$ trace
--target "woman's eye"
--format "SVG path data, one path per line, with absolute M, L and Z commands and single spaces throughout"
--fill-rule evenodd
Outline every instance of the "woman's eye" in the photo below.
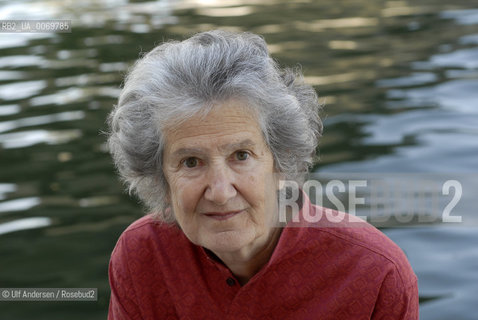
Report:
M 240 151 L 236 152 L 236 159 L 242 161 L 246 160 L 247 158 L 248 160 L 249 154 L 249 153 L 245 151 Z
M 198 159 L 194 157 L 190 157 L 190 158 L 185 159 L 183 162 L 185 166 L 189 168 L 193 168 L 197 166 L 198 164 Z

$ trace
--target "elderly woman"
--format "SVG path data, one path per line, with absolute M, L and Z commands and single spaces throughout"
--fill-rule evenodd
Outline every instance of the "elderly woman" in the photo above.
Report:
M 402 251 L 379 231 L 364 222 L 362 227 L 349 228 L 339 223 L 333 227 L 320 224 L 280 225 L 278 217 L 278 192 L 281 187 L 280 179 L 300 179 L 312 164 L 322 127 L 316 93 L 311 87 L 303 83 L 297 71 L 281 70 L 270 57 L 263 39 L 255 34 L 212 31 L 198 34 L 184 41 L 163 43 L 139 60 L 128 75 L 117 105 L 110 115 L 109 146 L 119 172 L 129 188 L 145 203 L 151 213 L 130 225 L 122 234 L 112 254 L 109 271 L 111 290 L 109 319 L 418 319 L 418 299 L 416 278 Z M 300 209 L 318 213 L 323 208 L 312 205 L 305 194 L 301 196 Z

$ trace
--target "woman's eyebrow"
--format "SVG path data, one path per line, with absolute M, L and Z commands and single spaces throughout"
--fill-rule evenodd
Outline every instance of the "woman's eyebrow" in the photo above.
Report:
M 217 148 L 221 151 L 233 151 L 243 149 L 253 148 L 256 144 L 255 142 L 250 139 L 246 139 L 236 143 L 226 144 L 221 145 Z
M 189 156 L 194 155 L 201 155 L 206 153 L 206 151 L 202 148 L 180 148 L 172 153 L 172 156 L 177 157 Z
M 253 148 L 257 144 L 250 139 L 246 139 L 236 143 L 230 143 L 221 145 L 218 147 L 219 151 L 224 152 L 228 152 L 243 149 Z M 195 155 L 202 155 L 207 154 L 207 150 L 203 148 L 189 147 L 183 147 L 185 148 L 180 148 L 174 151 L 172 154 L 173 157 L 179 157 Z

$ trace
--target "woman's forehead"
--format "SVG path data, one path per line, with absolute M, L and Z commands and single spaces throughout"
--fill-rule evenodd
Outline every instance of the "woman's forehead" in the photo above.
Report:
M 200 144 L 215 145 L 215 147 L 224 149 L 233 146 L 258 144 L 263 142 L 263 137 L 262 132 L 254 114 L 249 108 L 239 105 L 233 102 L 213 108 L 206 116 L 194 116 L 188 119 L 168 128 L 165 133 L 167 149 L 172 147 L 176 150 L 168 150 L 174 152 L 182 148 L 194 148 L 196 144 Z

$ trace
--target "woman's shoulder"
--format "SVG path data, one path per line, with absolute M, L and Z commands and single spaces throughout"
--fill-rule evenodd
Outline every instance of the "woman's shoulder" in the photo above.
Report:
M 178 233 L 180 230 L 176 224 L 170 224 L 163 222 L 159 220 L 152 214 L 148 214 L 132 222 L 123 232 L 122 236 L 126 236 L 130 237 L 136 235 L 147 236 L 151 234 L 155 234 L 158 232 L 172 234 Z
M 160 251 L 169 248 L 172 243 L 181 244 L 186 240 L 180 228 L 175 224 L 168 224 L 156 219 L 154 215 L 148 214 L 134 221 L 123 231 L 118 240 L 115 250 L 116 252 L 119 247 L 132 253 L 135 252 L 156 251 Z
M 307 233 L 312 242 L 318 244 L 318 250 L 332 250 L 339 253 L 343 257 L 350 256 L 350 258 L 355 260 L 359 263 L 364 263 L 369 260 L 374 267 L 380 266 L 385 269 L 389 268 L 392 271 L 397 272 L 404 283 L 409 283 L 414 282 L 416 278 L 405 254 L 400 247 L 374 226 L 363 220 L 352 215 L 341 213 L 345 221 L 322 226 L 309 228 Z M 317 210 L 324 210 L 318 206 Z
M 354 215 L 310 204 L 309 209 L 312 216 L 319 216 L 321 220 L 311 223 L 302 221 L 299 225 L 309 231 L 306 234 L 310 241 L 318 241 L 325 242 L 329 241 L 346 246 L 352 247 L 358 250 L 363 250 L 371 254 L 377 254 L 383 256 L 388 259 L 393 260 L 397 255 L 400 259 L 404 257 L 402 250 L 382 232 L 366 221 Z

